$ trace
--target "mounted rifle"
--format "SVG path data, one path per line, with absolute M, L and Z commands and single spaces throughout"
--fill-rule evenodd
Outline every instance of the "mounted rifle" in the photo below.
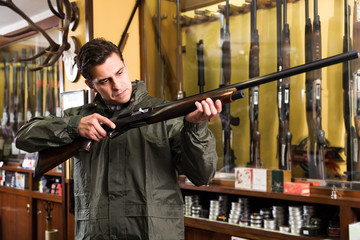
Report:
M 292 134 L 289 130 L 290 101 L 290 78 L 285 78 L 283 79 L 279 79 L 278 84 L 278 105 L 279 127 L 278 145 L 279 161 L 279 169 L 291 170 L 291 148 L 290 150 Z M 281 52 L 278 60 L 282 62 L 279 64 L 279 70 L 286 69 L 290 67 L 290 33 L 289 26 L 287 22 L 287 1 L 285 0 L 283 2 L 283 17 L 284 21 L 281 40 L 280 49 Z
M 259 86 L 254 86 L 249 89 L 249 107 L 250 129 L 250 161 L 248 165 L 252 167 L 261 167 L 260 154 L 260 139 L 261 135 L 258 128 L 259 110 Z M 259 76 L 259 38 L 256 21 L 257 2 L 256 0 L 252 0 L 251 5 L 251 38 L 249 66 L 249 77 L 252 78 Z
M 308 151 L 309 167 L 309 178 L 324 179 L 325 177 L 324 149 L 326 145 L 325 133 L 321 125 L 321 105 L 322 107 L 321 98 L 321 83 L 322 73 L 320 68 L 311 73 L 311 76 L 308 76 L 306 80 L 306 102 L 307 120 L 309 132 L 309 147 Z M 306 48 L 306 60 L 309 60 L 311 53 L 311 61 L 315 61 L 321 59 L 321 27 L 320 18 L 318 14 L 318 4 L 317 0 L 314 0 L 314 16 L 312 33 L 311 38 L 311 51 Z M 306 36 L 306 41 L 309 41 L 309 36 Z M 308 10 L 308 4 L 307 6 L 307 12 Z M 308 42 L 305 43 L 307 46 Z
M 356 154 L 353 161 L 355 166 L 351 168 L 353 175 L 351 173 L 353 180 L 360 180 L 360 60 L 353 61 L 353 68 L 354 90 L 354 98 L 353 102 L 354 106 L 353 105 L 354 113 L 354 119 L 357 136 L 357 139 L 355 139 L 354 149 L 353 150 Z M 360 16 L 358 15 L 360 11 L 360 5 L 359 1 L 354 1 L 353 34 L 353 49 L 360 49 Z M 356 175 L 353 174 L 356 173 Z
M 198 71 L 198 79 L 199 93 L 203 93 L 204 91 L 205 80 L 204 71 L 204 46 L 202 38 L 197 44 L 196 46 L 197 48 L 197 53 Z

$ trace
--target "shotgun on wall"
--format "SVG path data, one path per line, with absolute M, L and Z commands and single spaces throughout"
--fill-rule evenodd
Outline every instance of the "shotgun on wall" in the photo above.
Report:
M 258 125 L 259 125 L 258 118 L 259 120 L 259 87 L 255 85 L 249 88 L 249 108 L 250 130 L 250 160 L 248 165 L 251 167 L 261 167 L 260 154 L 260 138 L 261 136 Z M 254 78 L 259 76 L 259 38 L 256 19 L 257 20 L 256 12 L 257 12 L 257 0 L 252 0 L 251 5 L 251 41 L 249 57 L 249 78 Z
M 221 9 L 221 27 L 220 31 L 221 43 L 221 61 L 220 76 L 219 87 L 225 87 L 231 85 L 231 45 L 230 40 L 229 17 L 229 0 L 226 1 L 225 9 Z M 224 104 L 221 112 L 219 115 L 221 120 L 222 126 L 223 157 L 223 169 L 220 171 L 227 172 L 233 172 L 234 170 L 236 157 L 232 148 L 232 130 L 231 125 L 238 126 L 240 121 L 238 117 L 232 117 L 230 110 L 230 103 Z
M 209 97 L 214 101 L 220 99 L 223 105 L 244 97 L 243 89 L 245 89 L 263 84 L 283 78 L 288 77 L 306 72 L 346 61 L 357 58 L 359 56 L 358 52 L 355 50 L 350 52 L 344 53 L 291 68 L 286 69 L 280 72 L 273 73 L 263 76 L 259 76 L 245 81 L 202 93 L 153 107 L 145 107 L 135 111 L 119 115 L 114 122 L 117 128 L 113 129 L 103 126 L 108 133 L 109 137 L 114 137 L 131 129 L 183 116 L 195 110 L 196 108 L 194 102 L 201 101 Z M 50 148 L 39 152 L 35 168 L 35 177 L 38 177 L 75 155 L 82 151 L 90 151 L 93 141 L 89 139 L 82 138 L 78 138 L 71 143 L 60 147 Z
M 291 168 L 291 144 L 292 134 L 289 130 L 290 101 L 290 79 L 289 77 L 280 79 L 278 81 L 278 108 L 279 126 L 278 145 L 279 169 L 290 170 Z M 278 54 L 278 67 L 279 71 L 290 67 L 290 34 L 289 25 L 287 22 L 287 1 L 285 0 L 283 2 L 283 25 L 282 36 L 279 44 L 278 47 L 280 47 Z M 281 1 L 277 1 L 277 7 L 280 8 L 280 14 L 277 18 L 281 25 Z M 279 33 L 282 29 L 278 29 Z

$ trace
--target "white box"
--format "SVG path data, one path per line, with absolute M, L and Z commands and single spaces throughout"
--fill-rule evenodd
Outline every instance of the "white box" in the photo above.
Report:
M 253 169 L 251 168 L 235 168 L 235 188 L 249 189 L 250 191 L 252 188 L 252 181 Z
M 258 191 L 271 191 L 271 170 L 267 169 L 254 168 L 253 171 L 253 176 L 252 189 Z
M 360 240 L 360 222 L 356 222 L 356 223 L 349 224 L 349 240 Z

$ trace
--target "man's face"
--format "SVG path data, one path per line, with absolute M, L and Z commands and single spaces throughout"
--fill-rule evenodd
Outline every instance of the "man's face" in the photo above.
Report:
M 116 105 L 123 104 L 129 101 L 131 96 L 132 90 L 132 86 L 130 78 L 128 74 L 128 70 L 126 65 L 115 52 L 109 56 L 103 64 L 94 67 L 89 71 L 92 77 L 92 81 L 86 80 L 86 84 L 92 89 L 100 94 L 107 105 Z

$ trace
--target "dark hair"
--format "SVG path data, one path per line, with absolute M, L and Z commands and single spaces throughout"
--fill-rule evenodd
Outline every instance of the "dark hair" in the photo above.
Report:
M 103 64 L 106 60 L 111 54 L 116 53 L 120 58 L 123 62 L 123 58 L 122 54 L 117 46 L 111 42 L 106 40 L 103 38 L 96 38 L 91 40 L 82 46 L 76 58 L 76 62 L 79 70 L 83 77 L 87 80 L 91 81 L 92 79 L 90 72 L 91 68 L 98 65 Z

